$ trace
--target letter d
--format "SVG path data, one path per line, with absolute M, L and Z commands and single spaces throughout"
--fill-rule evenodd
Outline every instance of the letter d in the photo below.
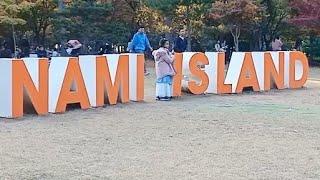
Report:
M 294 52 L 290 52 L 290 60 L 289 79 L 289 84 L 290 88 L 294 89 L 303 87 L 307 80 L 309 72 L 309 68 L 308 59 L 304 53 L 297 51 L 292 51 Z

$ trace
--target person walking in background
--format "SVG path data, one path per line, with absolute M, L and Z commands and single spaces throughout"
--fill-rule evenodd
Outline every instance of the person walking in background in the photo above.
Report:
M 21 58 L 28 57 L 30 56 L 30 45 L 27 39 L 22 39 L 20 43 L 21 51 Z
M 223 41 L 222 45 L 219 39 L 215 45 L 215 48 L 216 52 L 226 52 L 226 51 L 228 47 L 226 43 L 226 41 Z
M 303 40 L 300 38 L 298 38 L 295 43 L 294 48 L 295 51 L 302 51 Z
M 132 53 L 132 47 L 131 49 L 132 45 L 132 42 L 130 40 L 127 45 L 127 52 Z
M 52 57 L 59 57 L 60 55 L 57 49 L 58 48 L 54 48 L 52 51 Z
M 215 45 L 215 48 L 216 52 L 220 52 L 221 51 L 221 47 L 219 39 Z
M 16 46 L 14 54 L 15 59 L 16 58 L 21 58 L 22 49 L 21 51 L 20 47 Z
M 12 58 L 12 52 L 8 46 L 7 42 L 4 42 L 2 46 L 1 44 L 0 51 L 0 58 Z
M 187 40 L 185 36 L 186 36 L 186 32 L 185 29 L 180 29 L 179 34 L 179 36 L 175 39 L 174 48 L 174 52 L 179 53 L 185 52 L 187 48 Z
M 48 56 L 47 52 L 44 48 L 43 46 L 39 46 L 39 47 L 36 53 L 39 59 L 40 58 L 47 58 Z
M 160 47 L 159 49 L 153 52 L 153 55 L 155 59 L 156 77 L 156 100 L 165 101 L 170 101 L 173 95 L 172 94 L 172 89 L 173 77 L 175 74 L 173 63 L 174 62 L 173 55 L 170 53 L 169 48 L 170 45 L 168 40 L 164 39 L 161 39 L 159 43 Z
M 228 47 L 226 40 L 224 40 L 221 46 L 222 51 L 220 52 L 226 52 Z
M 148 50 L 150 50 L 152 52 L 153 50 L 151 46 L 148 38 L 145 32 L 145 30 L 143 26 L 140 26 L 139 30 L 138 31 L 133 37 L 129 48 L 130 50 L 130 52 L 135 53 L 143 54 Z M 145 75 L 148 75 L 149 73 L 148 71 L 147 73 L 146 66 L 144 70 Z
M 282 49 L 283 44 L 280 37 L 278 35 L 272 43 L 272 50 L 275 51 L 281 51 Z
M 110 43 L 106 43 L 100 47 L 99 50 L 98 55 L 109 54 L 113 53 L 112 52 L 112 47 L 108 44 Z

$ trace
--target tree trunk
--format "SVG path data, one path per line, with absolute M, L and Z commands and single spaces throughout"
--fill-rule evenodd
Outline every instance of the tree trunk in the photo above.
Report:
M 237 37 L 235 36 L 234 35 L 234 40 L 235 44 L 234 42 L 235 47 L 235 51 L 238 52 L 239 50 L 239 41 Z
M 42 45 L 45 45 L 46 41 L 45 43 L 46 37 L 46 33 L 47 25 L 45 25 L 42 29 L 41 35 L 41 39 L 40 40 Z
M 259 50 L 261 51 L 266 50 L 265 45 L 263 38 L 263 35 L 260 35 L 259 40 Z
M 40 44 L 40 32 L 35 32 L 35 38 L 34 36 L 37 46 L 41 45 Z
M 190 8 L 191 7 L 187 6 L 186 14 L 187 20 L 187 37 L 188 35 L 187 44 L 187 51 L 190 52 L 192 51 L 191 40 L 192 31 L 190 18 L 188 18 L 189 13 L 190 9 Z
M 240 31 L 240 27 L 238 26 L 234 26 L 235 28 L 235 32 L 233 32 L 233 27 L 230 28 L 230 31 L 233 37 L 234 41 L 235 51 L 238 52 L 239 50 L 239 43 Z
M 266 36 L 266 34 L 264 34 L 263 37 L 263 39 L 265 46 L 266 49 L 264 50 L 271 50 L 270 46 L 271 42 Z
M 16 43 L 15 30 L 13 23 L 12 26 L 12 34 L 13 38 L 14 50 L 14 56 L 16 59 Z
M 191 47 L 192 44 L 191 33 L 188 33 L 187 46 L 187 52 L 191 52 L 192 50 L 192 45 Z

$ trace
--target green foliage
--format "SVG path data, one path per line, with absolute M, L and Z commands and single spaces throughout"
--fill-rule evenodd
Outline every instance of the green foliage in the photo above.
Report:
M 206 16 L 211 6 L 211 4 L 215 1 L 211 0 L 145 0 L 144 2 L 147 6 L 151 8 L 159 11 L 166 21 L 163 23 L 170 28 L 171 32 L 177 32 L 179 29 L 184 27 L 187 31 L 189 39 L 188 40 L 188 50 L 191 50 L 191 37 L 198 38 L 202 37 L 206 19 Z
M 177 30 L 182 27 L 186 26 L 190 31 L 191 35 L 198 36 L 201 34 L 201 31 L 205 21 L 206 15 L 212 4 L 214 0 L 144 0 L 145 4 L 149 7 L 160 11 L 162 16 L 168 21 L 166 25 L 170 25 L 173 30 Z
M 60 38 L 69 39 L 89 39 L 94 38 L 98 35 L 105 32 L 104 26 L 107 22 L 108 18 L 108 12 L 110 12 L 111 8 L 109 4 L 100 4 L 90 1 L 79 0 L 75 0 L 69 7 L 67 7 L 62 11 L 57 13 L 54 22 L 54 29 L 56 33 L 57 31 L 57 36 L 63 36 Z
M 305 39 L 304 48 L 307 53 L 315 59 L 319 54 L 319 39 L 317 35 L 317 29 L 310 29 L 307 25 L 300 29 L 299 23 L 290 23 L 290 18 L 294 17 L 297 13 L 292 6 L 291 0 L 114 0 L 110 1 L 90 0 L 73 0 L 68 4 L 63 5 L 62 0 L 0 0 L 0 38 L 17 37 L 18 39 L 27 38 L 32 44 L 37 45 L 43 44 L 49 46 L 58 42 L 65 42 L 69 39 L 78 39 L 85 45 L 91 45 L 97 42 L 106 42 L 123 45 L 127 43 L 136 30 L 138 24 L 142 24 L 146 27 L 151 43 L 156 46 L 163 35 L 170 38 L 175 37 L 179 29 L 183 27 L 188 31 L 189 49 L 198 41 L 204 49 L 213 50 L 214 43 L 219 39 L 229 41 L 229 45 L 235 44 L 236 49 L 245 50 L 267 50 L 270 46 L 272 40 L 275 36 L 280 35 L 288 49 L 292 48 L 297 38 Z M 303 6 L 303 2 L 297 0 L 301 11 L 305 14 L 310 13 Z M 307 1 L 317 2 L 316 0 Z
M 306 52 L 309 57 L 311 57 L 312 60 L 317 60 L 315 61 L 320 62 L 320 37 L 317 37 L 313 35 L 312 34 L 309 38 L 304 40 L 303 47 L 304 51 Z
M 112 12 L 113 8 L 111 3 L 99 3 L 94 1 L 76 0 L 71 4 L 55 14 L 53 22 L 53 38 L 57 42 L 65 42 L 70 39 L 78 39 L 85 47 L 90 46 L 96 50 L 98 48 L 96 46 L 99 41 L 100 44 L 108 42 L 115 44 L 126 44 L 130 38 L 131 32 L 130 24 L 124 21 L 118 20 L 112 18 Z
M 164 18 L 161 13 L 160 10 L 154 9 L 151 8 L 143 4 L 137 12 L 136 19 L 135 19 L 138 24 L 143 25 L 147 25 L 147 29 L 150 31 L 161 34 L 162 33 L 166 33 L 170 31 L 171 29 L 167 24 L 166 26 L 165 22 Z
M 20 15 L 27 22 L 24 28 L 25 31 L 29 31 L 32 32 L 33 37 L 31 38 L 38 44 L 44 44 L 45 38 L 48 32 L 49 27 L 52 25 L 53 16 L 56 10 L 57 6 L 57 1 L 53 0 L 47 0 L 45 1 L 41 0 L 37 0 L 33 2 L 24 2 L 23 5 Z
M 261 8 L 257 5 L 255 1 L 251 0 L 227 0 L 229 1 L 221 0 L 217 0 L 213 5 L 211 12 L 210 17 L 219 22 L 224 28 L 228 28 L 233 37 L 234 45 L 236 51 L 239 51 L 239 39 L 242 31 L 244 30 L 248 31 L 255 28 L 253 28 L 261 18 L 260 16 Z
M 26 23 L 27 22 L 23 19 L 18 17 L 18 15 L 22 8 L 22 5 L 19 3 L 15 3 L 15 1 L 13 0 L 3 0 L 1 1 L 0 2 L 0 22 L 1 24 L 12 25 L 22 25 Z
M 260 0 L 261 7 L 263 8 L 263 12 L 262 17 L 260 24 L 260 29 L 264 40 L 268 48 L 269 45 L 270 47 L 271 42 L 276 36 L 281 34 L 281 30 L 285 29 L 286 25 L 285 20 L 289 17 L 290 13 L 289 0 Z
M 11 28 L 12 32 L 12 37 L 13 41 L 14 49 L 16 49 L 16 35 L 15 26 L 19 25 L 23 25 L 27 22 L 25 20 L 19 17 L 18 16 L 22 8 L 22 4 L 12 0 L 2 0 L 0 3 L 0 24 L 5 25 L 3 26 L 8 26 Z

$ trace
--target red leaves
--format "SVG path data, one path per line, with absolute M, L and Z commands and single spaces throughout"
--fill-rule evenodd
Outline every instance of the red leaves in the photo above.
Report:
M 291 19 L 288 21 L 296 25 L 305 27 L 310 28 L 320 28 L 320 1 L 318 0 L 295 0 L 291 2 L 290 5 L 292 9 L 295 13 L 295 16 Z
M 254 3 L 254 1 L 250 0 L 227 0 L 229 1 L 223 0 L 219 0 L 214 2 L 213 4 L 210 15 L 208 16 L 212 19 L 217 20 L 222 20 L 222 19 L 227 22 L 234 24 L 247 24 L 253 21 L 255 21 L 255 18 L 258 17 L 258 12 L 260 11 L 259 6 Z

